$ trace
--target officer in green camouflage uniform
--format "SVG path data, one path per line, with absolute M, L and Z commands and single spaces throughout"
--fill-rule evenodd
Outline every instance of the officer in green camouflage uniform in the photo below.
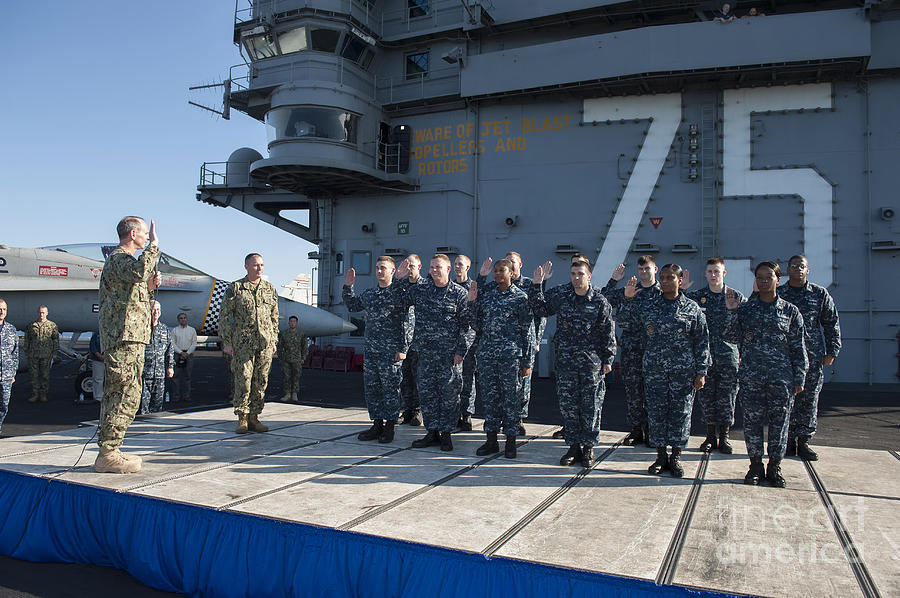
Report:
M 94 464 L 94 470 L 99 473 L 133 473 L 141 470 L 141 457 L 124 455 L 119 449 L 123 441 L 125 433 L 140 406 L 145 347 L 151 340 L 151 312 L 150 293 L 160 285 L 160 275 L 155 269 L 159 256 L 158 242 L 152 220 L 149 231 L 141 217 L 129 216 L 119 222 L 117 229 L 120 241 L 118 246 L 107 259 L 100 278 L 99 297 L 99 327 L 105 360 L 104 396 L 101 405 L 98 441 L 100 452 Z M 149 239 L 149 244 L 137 260 L 133 255 L 146 245 Z
M 300 384 L 300 379 L 302 372 L 302 364 L 308 353 L 308 337 L 298 327 L 298 317 L 292 315 L 289 319 L 289 328 L 278 333 L 277 356 L 281 365 L 284 381 L 284 389 L 285 395 L 281 398 L 281 402 L 299 402 Z
M 31 402 L 39 401 L 46 402 L 49 385 L 50 368 L 53 360 L 59 349 L 59 331 L 55 323 L 47 319 L 48 307 L 41 305 L 38 310 L 38 320 L 29 324 L 25 329 L 24 350 L 28 360 L 31 377 L 32 389 L 32 396 L 27 400 Z
M 219 329 L 223 342 L 223 352 L 233 355 L 231 370 L 232 374 L 234 411 L 238 418 L 237 433 L 266 432 L 268 427 L 260 423 L 258 417 L 264 406 L 264 398 L 273 355 L 276 350 L 279 317 L 277 292 L 274 286 L 261 278 L 264 268 L 263 256 L 252 252 L 245 257 L 246 276 L 230 285 L 223 299 Z

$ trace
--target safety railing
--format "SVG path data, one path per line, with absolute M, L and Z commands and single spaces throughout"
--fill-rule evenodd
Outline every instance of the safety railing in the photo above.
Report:
M 264 63 L 247 64 L 243 63 L 230 67 L 229 76 L 232 81 L 232 91 L 238 91 L 305 81 L 316 81 L 331 82 L 352 87 L 367 97 L 375 98 L 375 76 L 363 70 L 354 62 L 337 56 L 312 52 L 291 55 L 289 61 L 280 62 L 268 61 Z
M 235 0 L 235 24 L 262 21 L 272 22 L 275 16 L 295 10 L 307 9 L 347 14 L 351 16 L 359 23 L 365 26 L 380 36 L 382 32 L 384 20 L 382 11 L 372 2 L 364 0 Z
M 392 104 L 413 101 L 428 98 L 459 95 L 460 91 L 460 70 L 456 64 L 450 67 L 432 70 L 412 76 L 404 76 L 374 77 L 375 93 L 375 100 L 382 104 Z
M 227 162 L 204 162 L 201 167 L 200 172 L 200 186 L 204 187 L 213 186 L 224 186 L 226 183 L 226 176 L 225 172 L 227 168 Z M 214 167 L 221 168 L 221 172 L 213 169 Z

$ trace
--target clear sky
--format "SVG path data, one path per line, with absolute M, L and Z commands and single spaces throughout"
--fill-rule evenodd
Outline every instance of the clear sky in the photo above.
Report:
M 234 0 L 193 0 L 146 3 L 117 0 L 7 2 L 3 14 L 8 25 L 0 41 L 4 65 L 0 99 L 0 244 L 28 247 L 69 243 L 113 242 L 117 220 L 132 213 L 156 221 L 162 250 L 218 278 L 233 280 L 243 275 L 243 255 L 254 250 L 264 255 L 267 275 L 277 287 L 316 265 L 305 258 L 314 245 L 231 208 L 217 208 L 195 200 L 201 163 L 224 161 L 238 147 L 252 147 L 267 157 L 265 125 L 235 110 L 230 121 L 188 105 L 188 98 L 209 105 L 221 104 L 221 90 L 200 94 L 188 91 L 189 86 L 223 81 L 230 66 L 243 61 L 233 41 Z

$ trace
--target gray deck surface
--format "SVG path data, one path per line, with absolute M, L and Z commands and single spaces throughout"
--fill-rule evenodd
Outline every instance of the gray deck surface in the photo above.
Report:
M 481 553 L 727 592 L 776 596 L 811 595 L 866 596 L 860 585 L 870 582 L 882 596 L 900 595 L 900 457 L 896 452 L 817 446 L 821 460 L 810 465 L 792 457 L 784 461 L 787 489 L 745 486 L 741 481 L 748 465 L 742 442 L 735 442 L 736 455 L 685 453 L 685 479 L 648 475 L 645 470 L 655 455 L 649 448 L 621 447 L 622 432 L 604 431 L 593 469 L 558 466 L 565 444 L 549 437 L 555 426 L 529 423 L 516 460 L 474 456 L 484 437 L 479 431 L 454 434 L 454 452 L 408 447 L 424 430 L 402 426 L 392 444 L 358 441 L 355 435 L 369 424 L 364 410 L 269 403 L 262 418 L 271 428 L 267 434 L 236 435 L 231 408 L 140 419 L 129 428 L 125 449 L 144 457 L 143 471 L 132 475 L 95 474 L 91 468 L 97 450 L 92 425 L 0 440 L 0 468 L 174 501 L 343 529 Z M 848 558 L 847 537 L 861 558 Z M 689 446 L 696 447 L 701 439 L 692 437 Z

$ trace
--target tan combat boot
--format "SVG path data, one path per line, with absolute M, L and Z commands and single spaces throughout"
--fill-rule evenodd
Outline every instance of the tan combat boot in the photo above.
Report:
M 132 462 L 136 462 L 139 466 L 142 465 L 142 459 L 139 455 L 128 454 L 123 452 L 119 449 L 119 454 L 127 461 Z
M 118 473 L 122 474 L 129 473 L 138 473 L 141 469 L 141 461 L 127 460 L 117 447 L 112 449 L 101 447 L 93 467 L 94 471 L 98 473 Z
M 297 403 L 299 403 L 299 399 L 297 393 L 291 393 L 290 398 L 290 402 Z
M 248 414 L 238 414 L 238 424 L 235 430 L 236 433 L 241 434 L 245 434 L 249 431 L 248 428 Z
M 255 432 L 266 432 L 270 429 L 268 427 L 260 422 L 257 414 L 250 414 L 248 418 L 248 426 L 250 431 Z

